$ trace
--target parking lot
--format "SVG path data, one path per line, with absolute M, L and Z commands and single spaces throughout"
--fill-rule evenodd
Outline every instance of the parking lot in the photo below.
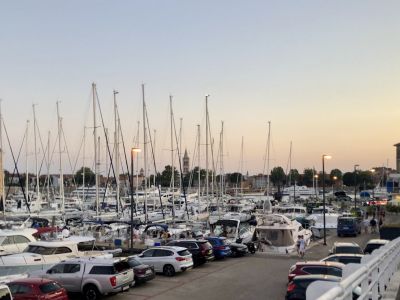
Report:
M 109 300 L 138 299 L 200 299 L 284 299 L 286 291 L 288 268 L 298 260 L 297 255 L 268 255 L 261 252 L 241 258 L 231 258 L 212 262 L 186 272 L 178 274 L 174 277 L 167 277 L 160 275 L 150 282 L 135 287 L 126 292 L 105 298 Z M 328 255 L 330 249 L 335 241 L 357 242 L 362 248 L 370 238 L 377 238 L 376 234 L 362 234 L 356 237 L 339 238 L 335 236 L 328 237 L 326 246 L 322 245 L 322 240 L 314 241 L 308 248 L 305 259 L 310 260 L 318 260 Z

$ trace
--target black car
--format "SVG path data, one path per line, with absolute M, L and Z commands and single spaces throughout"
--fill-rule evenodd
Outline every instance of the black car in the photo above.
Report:
M 194 266 L 198 266 L 207 262 L 208 261 L 214 260 L 214 256 L 212 246 L 207 240 L 181 239 L 183 240 L 178 240 L 172 241 L 167 244 L 167 246 L 177 246 L 187 248 L 188 250 L 192 255 L 193 262 Z
M 144 264 L 134 258 L 136 257 L 130 256 L 132 257 L 128 257 L 128 261 L 129 265 L 133 268 L 134 272 L 134 278 L 136 283 L 143 283 L 151 280 L 155 278 L 155 274 L 154 267 Z
M 240 243 L 230 243 L 229 246 L 231 249 L 232 254 L 230 254 L 234 257 L 238 257 L 246 255 L 249 251 L 248 247 L 244 244 Z
M 293 280 L 289 283 L 287 287 L 286 300 L 302 300 L 302 299 L 306 300 L 306 291 L 308 286 L 313 282 L 318 280 L 319 281 L 329 281 L 338 282 L 342 279 L 340 277 L 327 275 L 301 275 L 293 278 Z

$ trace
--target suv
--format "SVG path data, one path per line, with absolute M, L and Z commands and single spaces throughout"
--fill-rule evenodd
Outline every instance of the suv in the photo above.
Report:
M 214 255 L 217 259 L 221 259 L 225 257 L 230 256 L 232 253 L 231 249 L 227 242 L 225 237 L 206 237 L 205 239 L 212 245 L 213 249 Z
M 340 236 L 351 235 L 356 236 L 361 233 L 361 224 L 360 220 L 354 217 L 338 217 L 337 226 L 337 234 L 340 238 Z
M 187 249 L 182 247 L 166 246 L 161 246 L 157 247 L 150 248 L 144 251 L 139 255 L 134 257 L 143 263 L 154 267 L 155 272 L 162 273 L 167 276 L 174 276 L 176 272 L 182 272 L 193 267 L 192 255 Z
M 357 243 L 337 242 L 335 242 L 333 247 L 330 251 L 330 254 L 363 254 L 363 253 L 360 247 Z
M 364 249 L 364 254 L 370 254 L 375 250 L 383 246 L 388 243 L 389 243 L 389 240 L 379 239 L 373 239 L 369 241 L 368 242 Z
M 7 285 L 0 285 L 0 300 L 13 300 L 12 294 L 11 294 L 10 290 Z
M 359 254 L 334 254 L 322 259 L 321 260 L 321 261 L 334 262 L 339 262 L 344 264 L 355 263 L 360 263 L 362 258 L 365 255 Z
M 198 266 L 214 259 L 213 250 L 212 245 L 206 240 L 183 239 L 182 240 L 178 240 L 172 241 L 167 244 L 169 246 L 177 246 L 187 248 L 188 250 L 192 255 L 193 262 L 194 266 Z
M 38 277 L 47 278 L 59 282 L 69 292 L 81 292 L 86 300 L 97 300 L 103 295 L 115 293 L 127 290 L 134 285 L 134 274 L 133 270 L 128 263 L 126 259 L 119 259 L 100 257 L 92 258 L 77 258 L 61 262 L 53 266 L 44 273 L 33 273 L 29 275 L 32 277 Z
M 296 276 L 301 275 L 330 275 L 340 277 L 342 277 L 342 273 L 344 264 L 336 262 L 307 261 L 309 262 L 299 262 L 294 265 L 290 267 L 289 271 L 288 280 L 289 282 L 293 280 Z

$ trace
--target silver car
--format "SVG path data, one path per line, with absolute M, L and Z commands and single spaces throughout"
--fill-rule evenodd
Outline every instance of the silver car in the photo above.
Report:
M 38 277 L 51 279 L 58 282 L 69 292 L 81 292 L 86 300 L 97 300 L 103 295 L 115 293 L 127 290 L 134 285 L 134 275 L 133 270 L 129 265 L 126 259 L 100 258 L 77 258 L 61 262 L 53 266 L 43 273 L 32 273 L 29 277 Z

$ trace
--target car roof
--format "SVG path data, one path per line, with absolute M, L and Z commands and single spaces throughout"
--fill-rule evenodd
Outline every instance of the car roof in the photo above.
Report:
M 203 243 L 208 241 L 204 239 L 179 239 L 177 240 L 172 241 L 175 242 L 198 242 Z
M 8 283 L 11 284 L 15 284 L 13 283 L 22 284 L 40 284 L 54 282 L 54 280 L 52 280 L 44 278 L 20 278 L 22 279 L 17 279 L 10 282 Z
M 323 258 L 326 259 L 330 257 L 362 257 L 365 255 L 361 254 L 355 254 L 349 253 L 343 254 L 345 253 L 339 253 L 341 254 L 336 254 L 328 255 L 330 256 Z
M 359 245 L 357 243 L 353 242 L 335 242 L 334 245 L 336 247 L 359 247 Z
M 111 265 L 120 261 L 124 260 L 124 258 L 114 258 L 107 255 L 106 256 L 92 257 L 81 257 L 73 258 L 61 261 L 59 262 L 62 263 L 82 263 L 99 264 L 103 264 L 101 265 L 107 264 Z
M 293 281 L 310 280 L 318 280 L 335 281 L 340 281 L 341 279 L 341 277 L 334 276 L 330 275 L 325 275 L 316 274 L 312 275 L 298 275 L 295 277 L 294 277 Z
M 297 261 L 296 266 L 328 266 L 339 267 L 343 268 L 345 266 L 344 264 L 339 262 L 321 261 L 305 261 L 303 262 L 298 262 Z
M 372 239 L 368 241 L 367 244 L 367 245 L 370 244 L 386 244 L 390 242 L 389 240 L 381 239 Z
M 165 250 L 178 251 L 186 250 L 188 249 L 184 247 L 174 246 L 158 246 L 154 247 L 149 247 L 151 248 L 144 250 L 147 251 L 145 250 L 156 249 L 161 249 Z

